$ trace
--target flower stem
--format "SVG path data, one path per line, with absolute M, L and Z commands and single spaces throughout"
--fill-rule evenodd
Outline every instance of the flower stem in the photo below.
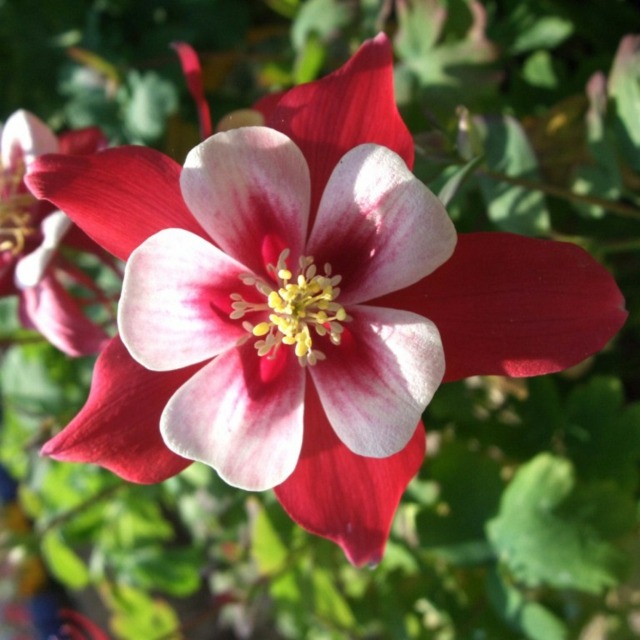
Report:
M 46 533 L 64 524 L 93 505 L 100 502 L 128 486 L 121 482 L 117 483 L 106 487 L 77 505 L 53 517 L 44 523 L 42 527 L 38 527 L 37 535 L 42 536 Z
M 491 179 L 522 187 L 526 189 L 540 191 L 550 196 L 572 202 L 599 206 L 617 215 L 637 220 L 640 220 L 640 209 L 624 203 L 590 195 L 579 194 L 564 188 L 535 181 L 511 176 L 501 173 L 485 169 L 477 171 L 478 174 Z

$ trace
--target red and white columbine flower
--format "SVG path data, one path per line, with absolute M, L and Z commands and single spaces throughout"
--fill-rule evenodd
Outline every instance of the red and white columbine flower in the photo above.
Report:
M 8 118 L 0 134 L 0 296 L 19 295 L 19 311 L 22 323 L 27 327 L 36 329 L 51 343 L 66 353 L 74 356 L 97 353 L 109 338 L 104 330 L 90 322 L 76 302 L 66 290 L 62 281 L 76 279 L 70 266 L 62 263 L 58 256 L 58 250 L 64 242 L 75 248 L 90 248 L 99 253 L 102 251 L 77 229 L 63 212 L 55 210 L 49 202 L 39 200 L 29 192 L 24 181 L 26 172 L 38 156 L 49 153 L 92 153 L 104 144 L 104 137 L 96 128 L 67 132 L 59 140 L 42 121 L 27 111 L 19 110 Z
M 35 193 L 56 203 L 96 241 L 128 264 L 120 316 L 122 336 L 114 338 L 97 360 L 89 399 L 79 415 L 42 450 L 58 459 L 98 463 L 135 482 L 157 482 L 180 472 L 195 457 L 206 460 L 232 482 L 247 487 L 275 486 L 275 495 L 294 520 L 312 532 L 338 542 L 355 565 L 379 562 L 400 496 L 423 462 L 426 438 L 419 417 L 444 372 L 444 382 L 480 374 L 528 376 L 557 371 L 577 363 L 604 346 L 627 318 L 622 297 L 611 276 L 578 246 L 499 233 L 459 234 L 453 254 L 454 234 L 438 202 L 410 174 L 414 145 L 394 103 L 391 45 L 383 34 L 365 44 L 345 66 L 322 80 L 298 87 L 259 106 L 268 127 L 233 131 L 209 139 L 192 152 L 184 168 L 162 154 L 142 147 L 119 148 L 84 157 L 48 156 L 37 161 L 27 181 Z
M 296 467 L 302 445 L 306 385 L 313 385 L 333 430 L 350 451 L 362 456 L 385 458 L 405 448 L 444 374 L 444 357 L 439 333 L 431 321 L 417 314 L 367 305 L 369 301 L 408 286 L 427 276 L 452 255 L 456 233 L 440 201 L 411 173 L 398 155 L 381 145 L 365 144 L 352 149 L 339 161 L 326 186 L 313 223 L 310 227 L 311 178 L 304 155 L 286 135 L 265 127 L 247 127 L 212 136 L 189 153 L 181 175 L 181 191 L 187 205 L 210 239 L 179 229 L 166 229 L 149 238 L 131 254 L 126 268 L 118 321 L 122 340 L 133 357 L 147 369 L 163 372 L 210 360 L 171 397 L 160 419 L 164 442 L 179 455 L 211 465 L 230 484 L 255 491 L 271 488 L 287 479 Z

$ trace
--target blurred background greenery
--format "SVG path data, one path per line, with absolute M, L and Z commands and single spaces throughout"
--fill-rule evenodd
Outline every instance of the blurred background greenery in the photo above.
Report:
M 396 59 L 396 98 L 417 145 L 416 174 L 445 198 L 459 231 L 499 230 L 572 241 L 582 245 L 613 272 L 626 297 L 631 318 L 608 349 L 567 373 L 526 381 L 480 377 L 442 387 L 426 414 L 429 456 L 402 500 L 383 562 L 374 570 L 355 570 L 333 544 L 306 534 L 287 518 L 271 494 L 248 494 L 228 487 L 209 469 L 197 464 L 159 486 L 134 486 L 97 467 L 52 462 L 38 456 L 39 446 L 68 422 L 87 397 L 93 360 L 70 360 L 18 325 L 14 299 L 0 303 L 1 393 L 0 461 L 17 483 L 17 496 L 6 497 L 0 512 L 0 600 L 19 602 L 56 583 L 71 605 L 98 622 L 114 638 L 130 640 L 241 638 L 492 640 L 618 640 L 640 637 L 640 541 L 638 537 L 638 463 L 640 459 L 640 39 L 640 2 L 615 0 L 137 0 L 0 0 L 0 121 L 20 107 L 33 111 L 57 130 L 98 124 L 113 142 L 153 145 L 180 161 L 199 139 L 197 115 L 170 42 L 188 41 L 199 53 L 214 121 L 270 92 L 321 77 L 344 62 L 363 40 L 384 29 L 392 37 Z M 0 638 L 43 637 L 27 622 L 0 622 Z

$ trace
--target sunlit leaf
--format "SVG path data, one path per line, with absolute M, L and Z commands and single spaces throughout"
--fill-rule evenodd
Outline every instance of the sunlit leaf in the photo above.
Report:
M 71 589 L 81 589 L 87 586 L 89 582 L 89 574 L 87 566 L 77 553 L 66 544 L 58 532 L 54 530 L 49 532 L 42 537 L 41 544 L 41 550 L 49 571 L 63 585 Z
M 166 601 L 159 598 L 153 598 L 142 590 L 138 590 L 128 586 L 120 585 L 121 586 L 103 589 L 103 594 L 112 613 L 111 626 L 117 637 L 123 640 L 138 640 L 142 638 L 181 637 L 175 635 L 175 631 L 180 625 L 178 617 L 174 610 Z
M 532 587 L 545 585 L 557 588 L 570 588 L 595 593 L 618 583 L 624 571 L 627 560 L 624 555 L 602 536 L 613 519 L 627 520 L 626 514 L 619 514 L 628 510 L 629 503 L 605 487 L 597 491 L 578 490 L 573 467 L 569 461 L 547 454 L 541 454 L 519 469 L 504 494 L 498 516 L 488 523 L 488 535 L 498 555 L 519 582 Z M 602 522 L 606 512 L 608 522 Z
M 125 122 L 128 129 L 134 139 L 138 138 L 144 141 L 152 141 L 158 138 L 164 131 L 167 117 L 177 110 L 177 92 L 175 86 L 153 72 L 142 74 L 132 71 L 127 78 L 130 87 L 131 97 L 126 104 Z
M 300 0 L 265 0 L 266 3 L 271 9 L 287 18 L 293 18 L 300 4 Z
M 402 58 L 411 60 L 426 56 L 436 45 L 441 35 L 447 16 L 447 10 L 444 4 L 438 0 L 402 0 L 396 3 L 399 23 L 399 30 L 395 40 L 396 51 Z
M 105 544 L 110 544 L 119 549 L 135 549 L 145 546 L 150 542 L 166 541 L 173 537 L 173 529 L 162 513 L 160 505 L 156 502 L 135 493 L 130 493 L 119 500 L 109 502 L 106 506 L 106 517 L 112 521 L 112 525 L 104 534 L 103 539 Z
M 2 361 L 0 376 L 0 381 L 5 401 L 15 405 L 25 412 L 56 412 L 64 401 L 64 394 L 52 379 L 47 367 L 44 355 L 45 350 L 52 349 L 47 345 L 12 346 L 6 353 Z
M 553 58 L 549 52 L 545 50 L 538 50 L 528 57 L 524 63 L 522 71 L 524 79 L 530 84 L 534 86 L 549 89 L 553 89 L 557 88 L 559 81 L 558 77 L 553 65 Z
M 196 548 L 166 548 L 160 545 L 150 545 L 144 548 L 135 550 L 129 554 L 126 572 L 135 582 L 138 586 L 150 591 L 159 590 L 164 593 L 177 597 L 184 598 L 196 592 L 202 584 L 200 572 L 204 562 L 203 552 Z
M 21 326 L 18 320 L 18 300 L 17 296 L 11 296 L 0 299 L 0 338 L 3 340 L 9 340 L 12 336 L 16 334 L 21 330 Z
M 577 167 L 573 179 L 572 189 L 577 193 L 615 200 L 620 196 L 622 188 L 622 179 L 619 166 L 618 152 L 609 125 L 609 121 L 607 117 L 607 95 L 606 80 L 603 74 L 597 73 L 592 76 L 587 85 L 587 93 L 589 100 L 589 109 L 585 117 L 586 123 L 587 145 L 591 159 L 589 163 Z M 581 204 L 578 208 L 581 212 L 594 217 L 602 217 L 606 212 L 601 206 L 593 204 Z
M 325 48 L 317 34 L 311 33 L 300 51 L 296 60 L 294 71 L 294 81 L 299 84 L 312 81 L 318 76 L 325 58 L 326 53 Z
M 526 235 L 538 235 L 549 231 L 550 222 L 544 196 L 541 192 L 502 180 L 497 176 L 490 178 L 481 176 L 479 180 L 482 194 L 488 207 L 489 218 L 501 229 Z M 484 139 L 486 164 L 492 172 L 514 178 L 521 178 L 535 181 L 539 180 L 536 157 L 519 122 L 511 117 L 505 116 L 492 118 L 476 118 L 474 122 Z
M 482 4 L 474 0 L 468 2 L 446 3 L 439 0 L 402 0 L 397 7 L 399 28 L 395 41 L 396 50 L 401 62 L 397 73 L 402 74 L 407 72 L 414 77 L 431 110 L 436 110 L 448 116 L 459 103 L 469 105 L 480 96 L 489 95 L 499 80 L 499 74 L 486 65 L 496 60 L 498 53 L 497 47 L 485 36 L 486 10 Z
M 261 572 L 267 574 L 274 573 L 280 570 L 286 561 L 288 553 L 287 549 L 272 522 L 266 509 L 255 504 L 257 512 L 253 518 L 252 527 L 252 540 L 251 551 L 253 556 L 256 561 Z
M 518 35 L 512 45 L 511 49 L 513 53 L 521 53 L 537 49 L 550 49 L 556 47 L 569 37 L 573 31 L 573 24 L 568 20 L 559 16 L 542 16 L 531 19 L 528 25 L 522 24 L 523 29 Z
M 630 35 L 622 39 L 616 55 L 609 79 L 609 91 L 615 102 L 619 141 L 626 160 L 636 171 L 640 171 L 640 36 Z
M 344 629 L 348 629 L 354 626 L 355 622 L 354 616 L 346 600 L 337 588 L 333 577 L 327 569 L 317 567 L 313 574 L 314 599 L 317 613 L 320 617 L 334 621 L 335 624 Z
M 291 38 L 295 50 L 302 51 L 311 35 L 315 35 L 321 40 L 325 40 L 349 22 L 351 11 L 347 3 L 336 0 L 307 0 L 301 7 L 295 18 L 291 31 Z

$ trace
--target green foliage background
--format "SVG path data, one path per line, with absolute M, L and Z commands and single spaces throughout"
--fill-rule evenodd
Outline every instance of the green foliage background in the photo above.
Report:
M 613 272 L 626 297 L 630 318 L 621 333 L 605 351 L 567 373 L 525 381 L 480 377 L 442 387 L 425 415 L 429 444 L 428 460 L 402 500 L 383 562 L 374 570 L 355 570 L 332 543 L 305 534 L 286 517 L 270 493 L 252 495 L 229 488 L 210 470 L 197 464 L 159 486 L 132 486 L 97 467 L 56 463 L 38 456 L 39 445 L 65 425 L 87 398 L 93 361 L 68 359 L 16 324 L 14 300 L 0 304 L 2 422 L 0 460 L 19 481 L 19 505 L 32 524 L 25 531 L 11 531 L 5 510 L 0 523 L 0 559 L 38 557 L 84 611 L 120 639 L 243 638 L 498 640 L 628 639 L 640 636 L 640 541 L 638 537 L 638 463 L 640 459 L 640 45 L 618 50 L 623 38 L 640 29 L 640 4 L 621 0 L 401 0 L 0 0 L 0 121 L 17 108 L 28 108 L 58 129 L 98 124 L 115 144 L 129 142 L 153 145 L 179 160 L 198 141 L 197 116 L 169 42 L 189 41 L 202 56 L 207 92 L 215 120 L 269 92 L 317 78 L 342 64 L 361 42 L 383 28 L 391 35 L 396 52 L 396 99 L 417 143 L 416 174 L 444 199 L 459 231 L 500 230 L 572 241 L 584 246 Z M 14 575 L 1 579 L 3 593 L 18 589 Z M 591 79 L 596 72 L 608 82 L 599 90 Z M 18 579 L 29 582 L 28 567 Z

